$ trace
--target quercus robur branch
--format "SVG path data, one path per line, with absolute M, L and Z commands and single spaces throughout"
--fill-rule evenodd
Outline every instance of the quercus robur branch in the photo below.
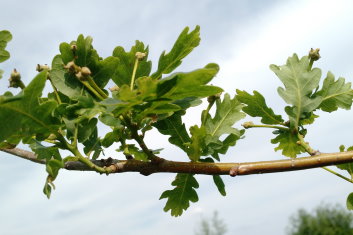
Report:
M 169 53 L 164 51 L 159 58 L 156 71 L 152 73 L 152 62 L 148 60 L 149 48 L 138 40 L 129 52 L 117 45 L 111 56 L 102 59 L 92 45 L 92 38 L 79 35 L 76 41 L 59 44 L 60 54 L 55 56 L 50 67 L 46 65 L 37 65 L 38 75 L 26 86 L 22 83 L 20 73 L 15 70 L 10 74 L 10 87 L 23 89 L 17 95 L 7 91 L 0 98 L 0 150 L 37 163 L 44 164 L 48 174 L 43 191 L 49 198 L 60 169 L 83 171 L 94 171 L 101 174 L 136 172 L 146 175 L 157 173 L 177 173 L 175 179 L 172 183 L 173 189 L 163 192 L 160 199 L 167 198 L 165 211 L 171 210 L 172 216 L 178 216 L 189 207 L 189 203 L 198 201 L 197 191 L 198 183 L 193 174 L 213 175 L 213 180 L 221 196 L 226 194 L 225 185 L 219 175 L 228 175 L 232 176 L 293 171 L 321 167 L 335 175 L 353 184 L 353 180 L 325 167 L 333 164 L 353 177 L 353 147 L 340 147 L 340 153 L 321 153 L 313 149 L 305 138 L 308 131 L 306 126 L 313 123 L 318 116 L 314 113 L 318 110 L 330 113 L 340 108 L 348 110 L 352 107 L 353 95 L 351 83 L 342 78 L 335 79 L 334 75 L 328 71 L 326 78 L 321 79 L 321 70 L 313 67 L 315 61 L 320 58 L 319 49 L 311 49 L 308 55 L 300 58 L 294 53 L 284 65 L 270 65 L 270 68 L 284 85 L 276 90 L 286 103 L 283 117 L 267 106 L 265 98 L 256 90 L 252 94 L 237 89 L 234 97 L 226 93 L 222 95 L 223 89 L 209 84 L 219 71 L 219 66 L 213 63 L 189 72 L 174 72 L 181 62 L 200 43 L 200 29 L 197 25 L 191 32 L 187 26 L 179 36 Z M 276 144 L 275 151 L 281 150 L 282 155 L 291 159 L 240 163 L 219 163 L 221 157 L 242 138 L 245 131 L 251 128 L 272 128 L 274 136 L 270 143 Z M 168 138 L 169 142 L 184 151 L 191 162 L 171 161 L 157 156 L 162 149 L 150 149 L 144 140 L 146 131 L 156 130 Z M 201 125 L 193 125 L 187 130 L 184 120 L 188 109 L 202 103 L 206 98 L 209 103 L 207 108 L 201 112 Z M 0 31 L 0 63 L 10 57 L 5 48 L 12 37 L 9 31 Z M 98 160 L 110 146 L 117 146 L 117 152 L 123 153 L 127 160 L 121 160 L 110 158 Z M 249 121 L 243 124 L 244 129 L 236 129 L 235 124 L 247 115 L 261 119 L 259 125 Z M 42 95 L 48 79 L 53 90 L 46 96 Z M 29 146 L 33 152 L 15 148 L 21 142 Z M 104 124 L 110 130 L 103 135 L 98 131 Z M 309 157 L 297 158 L 298 154 L 308 153 Z M 114 82 L 114 87 L 108 92 L 106 86 Z M 64 157 L 63 150 L 69 151 L 72 155 Z
M 147 175 L 154 173 L 185 173 L 194 174 L 217 175 L 232 175 L 230 176 L 257 174 L 281 172 L 294 171 L 341 164 L 353 162 L 353 151 L 346 151 L 348 152 L 328 153 L 322 153 L 316 156 L 304 157 L 293 159 L 266 161 L 235 163 L 213 163 L 191 162 L 184 162 L 164 160 L 157 162 L 146 162 L 132 159 L 130 160 L 119 160 L 110 158 L 99 160 L 91 160 L 96 165 L 105 168 L 109 168 L 110 173 L 137 172 Z M 36 155 L 32 152 L 17 148 L 11 149 L 0 149 L 1 151 L 41 164 L 45 164 L 45 160 L 39 160 Z M 81 162 L 75 161 L 67 161 L 64 168 L 68 170 L 85 171 L 91 171 L 95 170 Z

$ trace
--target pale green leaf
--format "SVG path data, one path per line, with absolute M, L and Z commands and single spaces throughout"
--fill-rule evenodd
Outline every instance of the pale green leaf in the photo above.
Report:
M 328 72 L 326 77 L 323 83 L 323 86 L 321 90 L 316 93 L 323 98 L 322 102 L 318 108 L 324 111 L 329 112 L 335 111 L 339 108 L 350 109 L 352 105 L 353 93 L 350 82 L 346 83 L 344 78 L 340 77 L 336 81 L 334 75 L 330 72 Z
M 240 131 L 232 126 L 235 124 L 235 123 L 245 117 L 245 113 L 241 112 L 243 106 L 235 97 L 231 99 L 229 94 L 225 94 L 222 101 L 218 100 L 216 102 L 217 107 L 215 116 L 212 118 L 208 118 L 205 124 L 206 129 L 207 133 L 213 137 L 219 137 L 224 134 L 234 134 L 240 137 Z
M 314 89 L 318 87 L 321 76 L 321 70 L 317 68 L 312 69 L 308 71 L 310 59 L 306 56 L 303 57 L 299 60 L 298 56 L 295 53 L 293 56 L 288 58 L 286 65 L 281 66 L 271 65 L 270 67 L 273 72 L 277 75 L 284 85 L 285 88 L 279 87 L 278 90 L 279 95 L 283 98 L 285 102 L 293 106 L 291 120 L 294 127 L 298 127 L 301 116 L 304 112 L 310 112 L 314 110 L 319 106 L 322 101 L 322 97 L 318 96 L 314 98 L 310 97 L 310 95 Z

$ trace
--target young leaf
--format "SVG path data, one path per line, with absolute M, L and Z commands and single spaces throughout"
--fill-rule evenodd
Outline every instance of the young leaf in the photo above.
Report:
M 160 120 L 154 124 L 152 125 L 157 128 L 160 133 L 166 135 L 170 135 L 169 139 L 169 142 L 177 146 L 186 152 L 187 148 L 186 144 L 190 142 L 191 140 L 188 133 L 187 132 L 185 126 L 186 125 L 182 123 L 182 119 L 180 114 L 175 114 L 165 119 Z
M 237 129 L 232 127 L 236 122 L 245 117 L 245 113 L 241 112 L 243 106 L 235 97 L 231 99 L 229 94 L 225 94 L 223 100 L 224 101 L 217 100 L 216 103 L 217 107 L 216 112 L 214 118 L 208 118 L 205 124 L 206 129 L 207 133 L 213 137 L 219 138 L 222 134 L 232 134 L 240 136 L 240 131 Z
M 131 80 L 135 62 L 136 60 L 136 53 L 139 52 L 146 53 L 144 54 L 148 55 L 149 51 L 148 46 L 146 48 L 143 43 L 139 41 L 136 41 L 136 44 L 131 48 L 130 52 L 125 52 L 124 48 L 119 46 L 115 48 L 113 52 L 113 56 L 119 59 L 119 63 L 114 74 L 113 73 L 112 79 L 119 87 L 125 84 L 130 85 Z M 135 77 L 137 78 L 145 76 L 149 76 L 151 70 L 152 62 L 147 60 L 147 55 L 142 61 L 139 61 L 138 66 Z
M 53 101 L 47 101 L 39 104 L 38 98 L 41 96 L 47 77 L 47 71 L 43 71 L 37 75 L 27 87 L 23 91 L 23 98 L 12 102 L 0 103 L 0 120 L 7 125 L 0 125 L 0 143 L 15 134 L 21 134 L 21 136 L 32 136 L 38 134 L 48 135 L 51 133 L 55 133 L 57 129 L 57 124 L 56 120 L 52 118 L 51 114 L 57 103 Z
M 5 61 L 10 58 L 10 53 L 4 49 L 6 48 L 8 42 L 12 40 L 12 36 L 10 32 L 6 30 L 2 30 L 1 32 L 0 30 L 0 63 Z M 1 75 L 0 77 L 1 79 Z
M 164 206 L 164 211 L 167 212 L 171 209 L 171 215 L 176 217 L 182 215 L 183 211 L 189 207 L 189 202 L 198 202 L 198 196 L 195 190 L 199 185 L 197 181 L 192 174 L 181 174 L 177 174 L 175 179 L 172 183 L 173 186 L 177 186 L 172 190 L 168 190 L 163 192 L 160 199 L 167 198 L 167 202 L 165 208 Z
M 297 141 L 299 141 L 298 136 L 294 135 L 289 131 L 280 131 L 278 135 L 273 139 L 271 141 L 272 144 L 276 144 L 279 143 L 278 147 L 275 148 L 275 151 L 282 150 L 283 155 L 291 158 L 295 158 L 298 154 L 303 153 L 306 151 L 305 150 L 302 146 L 297 144 Z
M 162 74 L 166 74 L 170 73 L 182 63 L 182 59 L 186 57 L 193 49 L 199 45 L 200 39 L 200 27 L 196 26 L 194 30 L 188 33 L 190 27 L 186 27 L 179 36 L 173 47 L 170 52 L 166 54 L 164 50 L 159 59 L 158 68 L 156 72 L 152 74 L 152 78 L 161 79 Z
M 284 122 L 284 121 L 281 116 L 282 115 L 278 115 L 274 114 L 273 110 L 266 105 L 265 99 L 259 92 L 255 91 L 253 91 L 254 95 L 249 94 L 245 91 L 241 91 L 237 89 L 236 91 L 237 93 L 236 98 L 241 102 L 246 105 L 242 110 L 249 115 L 253 117 L 261 117 L 261 122 L 265 124 L 280 124 Z
M 350 82 L 346 83 L 344 78 L 340 78 L 335 81 L 334 75 L 330 72 L 328 72 L 326 77 L 323 83 L 323 86 L 321 90 L 316 93 L 323 98 L 322 102 L 318 108 L 324 111 L 329 112 L 335 111 L 339 108 L 350 109 L 352 105 L 353 93 Z
M 310 59 L 306 56 L 302 57 L 300 60 L 296 54 L 292 55 L 294 56 L 288 58 L 286 65 L 281 66 L 271 65 L 270 67 L 273 72 L 277 75 L 282 82 L 286 88 L 279 87 L 278 90 L 279 95 L 283 98 L 286 103 L 293 105 L 291 121 L 296 129 L 299 124 L 299 120 L 303 112 L 310 112 L 314 110 L 319 106 L 322 101 L 322 97 L 318 96 L 314 98 L 309 97 L 309 96 L 317 86 L 318 87 L 321 75 L 321 70 L 317 68 L 312 69 L 308 71 Z

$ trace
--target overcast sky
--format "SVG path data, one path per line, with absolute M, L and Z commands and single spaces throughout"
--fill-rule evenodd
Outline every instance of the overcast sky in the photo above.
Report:
M 233 95 L 236 89 L 260 91 L 277 113 L 283 113 L 284 102 L 280 100 L 275 89 L 282 84 L 269 69 L 269 64 L 284 64 L 288 56 L 295 52 L 301 56 L 306 54 L 311 47 L 320 48 L 322 57 L 316 64 L 326 74 L 329 69 L 338 77 L 343 75 L 348 81 L 353 81 L 353 36 L 352 32 L 353 16 L 353 5 L 351 1 L 260 1 L 221 0 L 137 1 L 68 1 L 1 1 L 0 30 L 5 29 L 12 31 L 13 40 L 7 45 L 12 57 L 0 66 L 5 72 L 0 88 L 1 94 L 8 85 L 6 79 L 13 68 L 18 68 L 26 84 L 36 75 L 35 64 L 50 64 L 52 59 L 57 53 L 60 42 L 75 40 L 80 33 L 93 36 L 93 45 L 103 57 L 109 56 L 116 46 L 121 45 L 129 49 L 137 39 L 150 46 L 150 58 L 156 64 L 161 51 L 170 49 L 179 34 L 185 26 L 193 27 L 201 25 L 201 43 L 177 70 L 187 71 L 202 67 L 210 62 L 217 62 L 222 69 L 212 83 L 220 86 Z M 210 216 L 216 210 L 227 225 L 230 234 L 284 234 L 289 216 L 300 208 L 310 209 L 323 202 L 345 204 L 346 196 L 353 191 L 352 185 L 320 169 L 288 173 L 234 177 L 223 177 L 226 183 L 227 197 L 219 196 L 210 176 L 197 176 L 201 186 L 198 192 L 200 201 L 192 206 L 181 217 L 173 218 L 162 210 L 166 202 L 157 200 L 164 189 L 169 189 L 174 174 L 157 174 L 146 177 L 132 173 L 103 176 L 93 173 L 86 173 L 62 171 L 56 181 L 57 188 L 52 194 L 52 198 L 48 201 L 42 192 L 46 175 L 44 167 L 0 152 L 0 234 L 7 234 L 149 234 L 193 234 L 202 216 Z M 353 145 L 351 123 L 353 112 L 341 111 L 332 114 L 320 113 L 321 117 L 309 130 L 307 139 L 314 147 L 322 152 L 337 152 L 339 144 Z M 248 130 L 243 140 L 222 159 L 227 162 L 270 160 L 284 158 L 273 150 L 274 146 L 270 144 L 271 130 Z M 157 148 L 166 147 L 161 156 L 182 160 L 188 159 L 154 131 L 150 145 Z M 187 121 L 188 127 L 199 119 L 199 109 L 193 109 Z

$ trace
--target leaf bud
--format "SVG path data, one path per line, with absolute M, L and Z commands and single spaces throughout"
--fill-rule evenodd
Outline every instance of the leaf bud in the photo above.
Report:
M 69 62 L 65 65 L 64 66 L 65 69 L 68 69 L 69 72 L 75 74 L 79 72 L 79 67 L 75 65 L 77 64 L 74 63 L 74 61 L 71 61 Z
M 91 72 L 89 68 L 87 67 L 83 67 L 82 66 L 81 71 L 82 76 L 87 77 L 91 75 Z
M 108 89 L 112 92 L 120 91 L 118 90 L 120 89 L 119 86 L 116 85 Z
M 137 60 L 138 59 L 140 61 L 144 59 L 146 57 L 146 53 L 140 52 L 136 52 L 135 56 Z
M 241 125 L 246 129 L 247 129 L 254 125 L 254 123 L 250 121 L 248 122 L 246 122 Z
M 16 71 L 18 70 L 14 69 L 10 76 L 9 82 L 10 80 L 13 81 L 17 81 L 21 80 L 21 76 L 19 72 Z
M 37 64 L 36 71 L 40 72 L 44 70 L 50 70 L 50 67 L 46 64 L 43 65 Z
M 314 61 L 315 61 L 319 60 L 321 56 L 320 56 L 319 52 L 320 50 L 319 48 L 315 49 L 311 48 L 311 50 L 309 52 L 309 58 Z
M 209 103 L 212 103 L 215 102 L 218 98 L 219 100 L 222 93 L 221 92 L 219 93 L 208 97 L 207 100 Z
M 70 48 L 71 48 L 71 49 L 74 54 L 77 50 L 77 45 L 76 44 L 72 44 Z

